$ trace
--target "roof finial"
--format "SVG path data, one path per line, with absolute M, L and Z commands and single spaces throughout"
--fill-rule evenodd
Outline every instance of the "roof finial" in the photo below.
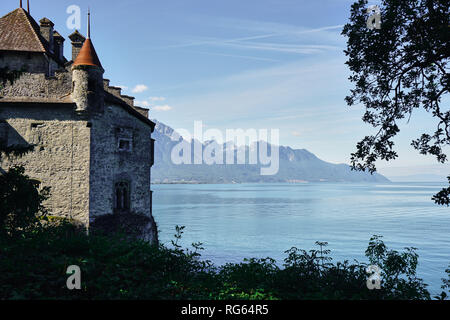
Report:
M 88 6 L 88 26 L 87 35 L 87 39 L 90 39 L 90 9 Z
M 30 5 L 29 0 L 27 0 L 27 10 L 30 15 Z
M 22 0 L 20 0 L 20 8 L 22 8 Z

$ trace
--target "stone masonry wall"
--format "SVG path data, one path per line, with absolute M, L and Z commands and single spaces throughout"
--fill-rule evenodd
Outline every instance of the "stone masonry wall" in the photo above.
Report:
M 115 197 L 114 190 L 116 182 L 125 181 L 130 182 L 130 197 L 131 211 L 151 216 L 150 176 L 151 154 L 151 128 L 146 124 L 132 116 L 121 107 L 113 105 L 106 105 L 104 114 L 92 120 L 92 128 L 90 198 L 91 204 L 90 208 L 91 218 L 106 214 L 112 214 L 114 210 L 114 203 Z M 132 138 L 132 151 L 119 151 L 118 140 L 121 137 Z
M 10 71 L 11 70 L 20 70 L 24 67 L 26 72 L 30 73 L 34 73 L 41 74 L 48 76 L 54 76 L 56 71 L 61 68 L 53 59 L 47 56 L 47 58 L 43 53 L 11 52 L 4 51 L 0 53 L 0 68 L 8 67 Z
M 7 84 L 4 88 L 0 90 L 0 100 L 2 97 L 15 98 L 25 97 L 28 98 L 36 98 L 49 99 L 54 98 L 58 99 L 71 93 L 72 89 L 72 80 L 71 73 L 66 71 L 56 72 L 54 77 L 49 78 L 44 74 L 24 73 L 13 85 Z
M 20 70 L 25 67 L 27 72 L 34 73 L 40 73 L 47 74 L 49 71 L 48 61 L 46 61 L 43 53 L 24 53 L 12 52 L 2 52 L 0 55 L 0 68 L 7 67 L 11 70 Z
M 51 187 L 51 197 L 44 205 L 49 209 L 51 215 L 60 216 L 77 220 L 89 226 L 89 170 L 90 148 L 90 129 L 85 121 L 77 118 L 72 105 L 53 107 L 46 105 L 42 107 L 38 106 L 20 107 L 14 104 L 2 103 L 0 107 L 0 118 L 7 121 L 8 127 L 8 144 L 36 144 L 35 151 L 15 160 L 2 159 L 1 169 L 5 170 L 13 165 L 23 165 L 26 169 L 26 174 L 32 178 L 41 181 L 43 186 Z

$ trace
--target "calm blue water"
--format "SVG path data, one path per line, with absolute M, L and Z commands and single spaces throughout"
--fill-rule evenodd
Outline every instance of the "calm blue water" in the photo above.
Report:
M 280 265 L 285 257 L 284 252 L 294 246 L 305 249 L 313 249 L 315 241 L 328 241 L 334 261 L 357 259 L 366 263 L 364 252 L 372 235 L 383 235 L 385 243 L 392 249 L 401 250 L 405 247 L 418 247 L 419 261 L 418 274 L 429 284 L 431 293 L 440 292 L 441 278 L 445 276 L 445 270 L 450 263 L 450 209 L 434 205 L 430 197 L 441 189 L 444 184 L 422 183 L 404 183 L 380 185 L 311 183 L 307 184 L 250 184 L 228 185 L 154 185 L 154 215 L 160 229 L 160 240 L 168 246 L 173 238 L 176 225 L 187 226 L 181 243 L 185 248 L 193 242 L 203 242 L 205 249 L 202 256 L 220 265 L 226 262 L 239 262 L 245 257 L 273 257 Z

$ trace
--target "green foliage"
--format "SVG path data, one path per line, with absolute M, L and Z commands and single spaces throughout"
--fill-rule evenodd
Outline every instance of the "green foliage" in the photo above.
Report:
M 200 260 L 201 245 L 194 243 L 194 250 L 184 249 L 175 241 L 173 250 L 162 245 L 152 246 L 147 242 L 132 240 L 119 235 L 89 234 L 64 221 L 58 225 L 48 224 L 44 227 L 27 230 L 14 240 L 7 237 L 0 238 L 0 299 L 84 299 L 88 300 L 105 299 L 198 299 L 216 300 L 227 299 L 250 300 L 295 299 L 431 299 L 421 280 L 416 278 L 417 255 L 411 250 L 400 252 L 388 250 L 378 236 L 371 240 L 367 253 L 370 263 L 378 263 L 383 269 L 381 290 L 368 290 L 366 284 L 366 264 L 342 262 L 332 264 L 328 249 L 324 250 L 325 243 L 318 243 L 320 249 L 307 251 L 294 248 L 287 251 L 283 267 L 278 266 L 274 259 L 246 259 L 240 263 L 216 267 L 209 262 Z M 71 265 L 80 265 L 82 290 L 71 290 L 66 289 L 67 267 Z M 177 236 L 181 236 L 184 227 L 177 227 Z
M 350 21 L 344 28 L 342 34 L 348 38 L 346 53 L 348 58 L 347 65 L 352 73 L 349 79 L 355 86 L 346 100 L 349 106 L 364 104 L 366 111 L 362 120 L 376 128 L 377 133 L 366 137 L 357 144 L 357 150 L 351 158 L 353 168 L 359 170 L 368 170 L 372 173 L 376 171 L 375 163 L 379 160 L 389 161 L 398 158 L 394 146 L 394 138 L 400 132 L 399 121 L 406 119 L 408 123 L 414 111 L 422 108 L 435 119 L 436 125 L 434 132 L 424 133 L 411 145 L 422 154 L 435 156 L 438 161 L 444 164 L 447 160 L 446 149 L 450 144 L 450 110 L 441 103 L 450 90 L 450 76 L 447 68 L 450 56 L 450 34 L 448 29 L 449 21 L 448 9 L 450 5 L 450 0 L 431 1 L 427 0 L 382 0 L 380 4 L 381 16 L 381 29 L 369 30 L 366 23 L 369 17 L 367 0 L 359 0 L 352 5 Z M 444 190 L 432 199 L 438 204 L 449 205 L 449 189 Z
M 44 217 L 47 213 L 42 204 L 49 196 L 50 188 L 43 187 L 39 192 L 39 183 L 31 179 L 25 175 L 25 171 L 23 167 L 11 167 L 6 173 L 1 169 L 0 176 L 0 236 L 15 236 L 25 231 L 29 228 L 33 228 L 38 222 L 39 217 Z M 31 145 L 10 145 L 0 144 L 0 162 L 4 156 L 10 159 L 15 158 L 19 158 L 28 153 L 33 151 L 35 146 Z M 27 68 L 22 66 L 21 70 L 13 70 L 11 71 L 7 68 L 0 68 L 0 91 L 8 82 L 13 84 Z
M 14 167 L 9 169 L 6 173 L 0 175 L 0 234 L 5 235 L 14 236 L 23 232 L 28 228 L 32 228 L 38 221 L 38 217 L 42 217 L 46 215 L 46 211 L 42 204 L 43 201 L 48 198 L 49 192 L 49 188 L 43 188 L 39 192 L 38 187 L 38 182 L 32 180 L 24 174 L 25 171 L 23 167 Z
M 382 290 L 386 291 L 386 295 L 393 298 L 408 299 L 415 299 L 430 298 L 428 291 L 426 289 L 427 285 L 423 284 L 423 281 L 416 276 L 418 260 L 417 248 L 405 248 L 405 252 L 400 252 L 393 250 L 388 250 L 381 239 L 381 236 L 375 236 L 370 239 L 368 250 L 366 250 L 366 254 L 371 264 L 379 266 L 382 270 Z
M 443 205 L 450 206 L 450 186 L 448 187 L 449 188 L 445 188 L 439 192 L 439 193 L 434 196 L 433 195 L 433 200 L 438 204 Z M 448 177 L 449 185 L 450 185 L 450 176 Z
M 8 82 L 12 84 L 15 81 L 22 75 L 22 73 L 26 71 L 27 67 L 25 66 L 18 70 L 9 70 L 9 68 L 8 67 L 0 68 L 0 89 L 2 89 Z

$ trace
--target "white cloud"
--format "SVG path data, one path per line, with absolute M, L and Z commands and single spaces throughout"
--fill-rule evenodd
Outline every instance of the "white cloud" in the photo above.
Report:
M 141 84 L 139 85 L 138 85 L 134 88 L 133 88 L 132 92 L 135 93 L 141 93 L 149 89 L 148 88 L 146 85 L 142 84 Z
M 148 99 L 136 101 L 136 105 L 138 105 L 144 107 L 153 107 L 155 102 L 161 102 L 166 100 L 166 98 L 164 97 L 149 97 Z M 160 111 L 167 111 L 173 108 L 169 107 L 171 106 L 166 105 L 162 106 L 155 106 L 155 110 Z
M 152 101 L 164 101 L 167 99 L 164 97 L 150 97 L 149 100 Z
M 295 131 L 291 132 L 292 135 L 296 137 L 300 137 L 301 135 L 301 133 L 297 131 Z
M 134 103 L 138 106 L 145 107 L 150 107 L 151 105 L 148 101 L 144 100 L 142 101 L 137 101 Z
M 117 86 L 123 90 L 127 90 L 130 88 L 127 86 Z
M 158 111 L 169 111 L 173 109 L 171 106 L 167 105 L 159 105 L 161 106 L 157 106 L 153 107 L 153 110 Z

